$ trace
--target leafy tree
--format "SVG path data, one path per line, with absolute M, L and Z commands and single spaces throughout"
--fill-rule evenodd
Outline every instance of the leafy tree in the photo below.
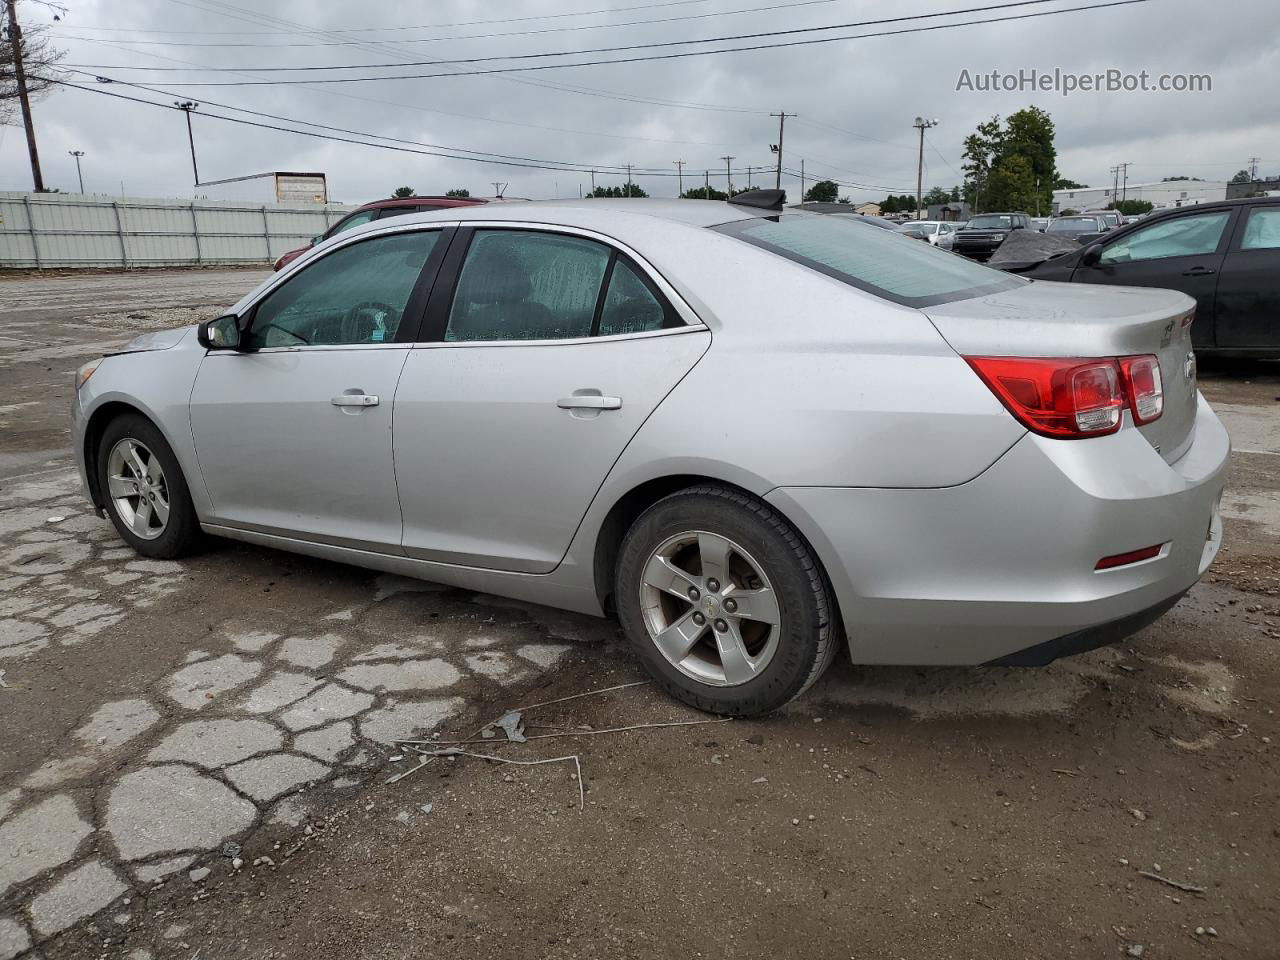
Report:
M 933 187 L 925 196 L 924 201 L 926 206 L 931 205 L 939 205 L 946 204 L 950 198 L 950 194 L 945 188 L 937 187 Z
M 1073 208 L 1066 208 L 1059 211 L 1059 216 L 1071 216 L 1078 215 L 1079 211 Z
M 999 116 L 981 124 L 964 142 L 965 196 L 976 210 L 1009 209 L 1025 209 L 1031 211 L 1048 208 L 1052 200 L 1052 192 L 1059 180 L 1056 167 L 1055 129 L 1049 113 L 1032 106 L 1009 115 L 1002 125 Z M 1023 162 L 1012 162 L 1017 157 Z
M 23 27 L 21 44 L 29 100 L 35 100 L 47 94 L 56 84 L 50 79 L 41 79 L 64 76 L 55 68 L 65 55 L 65 51 L 53 47 L 47 39 L 45 27 L 38 25 Z M 6 29 L 0 40 L 0 125 L 20 123 L 20 109 L 16 82 L 14 78 L 12 47 Z
M 1110 202 L 1106 209 L 1116 210 L 1121 213 L 1127 216 L 1149 213 L 1155 207 L 1151 202 L 1133 199 Z
M 898 200 L 896 196 L 890 195 L 880 204 L 882 214 L 891 214 L 899 212 Z
M 948 202 L 957 203 L 961 201 L 962 197 L 959 186 L 954 186 L 951 190 Z
M 416 194 L 414 188 L 410 186 L 400 186 L 394 190 L 392 196 L 395 198 L 407 198 L 412 197 Z
M 452 198 L 470 198 L 470 193 L 468 189 L 462 188 L 455 188 L 447 191 L 445 196 Z
M 803 198 L 805 202 L 824 202 L 828 203 L 837 202 L 838 196 L 838 186 L 835 182 L 828 180 L 823 180 L 815 183 L 806 193 Z
M 1248 170 L 1242 169 L 1231 177 L 1229 183 L 1236 184 L 1251 183 L 1252 179 Z
M 851 203 L 850 197 L 846 196 L 840 196 L 836 202 L 840 204 L 847 205 Z
M 608 187 L 598 186 L 586 196 L 596 198 L 648 197 L 648 195 L 641 187 L 629 181 L 621 187 L 614 186 Z
M 1203 178 L 1180 175 L 1178 176 L 1166 177 L 1162 178 L 1162 182 L 1193 181 L 1202 181 Z
M 694 199 L 723 200 L 727 199 L 727 194 L 713 187 L 707 186 L 702 186 L 687 190 L 679 196 L 684 199 Z
M 1054 190 L 1071 190 L 1088 189 L 1088 185 L 1080 183 L 1070 179 L 1060 177 L 1054 182 Z

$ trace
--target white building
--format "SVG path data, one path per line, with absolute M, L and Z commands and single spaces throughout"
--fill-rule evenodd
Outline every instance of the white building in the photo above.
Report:
M 1114 200 L 1124 199 L 1149 201 L 1157 209 L 1192 205 L 1225 200 L 1227 184 L 1223 181 L 1176 180 L 1151 183 L 1130 183 L 1114 192 L 1110 185 L 1103 187 L 1091 187 L 1072 190 L 1058 190 L 1053 192 L 1053 214 L 1065 209 L 1081 211 L 1103 209 Z

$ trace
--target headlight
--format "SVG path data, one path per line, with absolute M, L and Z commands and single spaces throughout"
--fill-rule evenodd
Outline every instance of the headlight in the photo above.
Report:
M 78 368 L 76 375 L 76 389 L 79 390 L 90 378 L 96 370 L 102 361 L 102 357 L 86 363 Z
M 992 239 L 996 242 L 1002 242 L 1005 238 L 1005 234 L 1001 233 L 993 234 Z

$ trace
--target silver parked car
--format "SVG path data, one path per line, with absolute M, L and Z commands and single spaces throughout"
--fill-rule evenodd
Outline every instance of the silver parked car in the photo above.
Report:
M 707 201 L 593 200 L 463 208 L 372 223 L 320 243 L 212 322 L 148 336 L 78 371 L 73 439 L 90 498 L 140 554 L 174 558 L 194 548 L 201 532 L 597 615 L 615 613 L 644 665 L 666 690 L 700 708 L 730 715 L 770 711 L 803 692 L 842 649 L 859 664 L 1039 664 L 1125 636 L 1162 614 L 1202 575 L 1220 547 L 1219 503 L 1230 445 L 1223 427 L 1198 392 L 1189 336 L 1193 300 L 1169 291 L 1023 281 L 898 235 L 834 217 Z

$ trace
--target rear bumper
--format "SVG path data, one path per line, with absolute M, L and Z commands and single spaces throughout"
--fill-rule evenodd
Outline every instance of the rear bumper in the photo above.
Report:
M 1195 440 L 1179 460 L 1168 465 L 1137 430 L 1127 428 L 1109 437 L 1067 442 L 1026 435 L 984 473 L 968 483 L 941 489 L 778 488 L 766 498 L 798 526 L 821 557 L 837 596 L 854 661 L 885 664 L 983 664 L 1020 655 L 1035 663 L 1122 638 L 1161 614 L 1198 580 L 1217 554 L 1222 539 L 1218 509 L 1231 445 L 1225 429 L 1202 398 L 1198 398 Z M 1164 547 L 1150 560 L 1102 571 L 1094 570 L 1098 559 L 1157 544 Z

